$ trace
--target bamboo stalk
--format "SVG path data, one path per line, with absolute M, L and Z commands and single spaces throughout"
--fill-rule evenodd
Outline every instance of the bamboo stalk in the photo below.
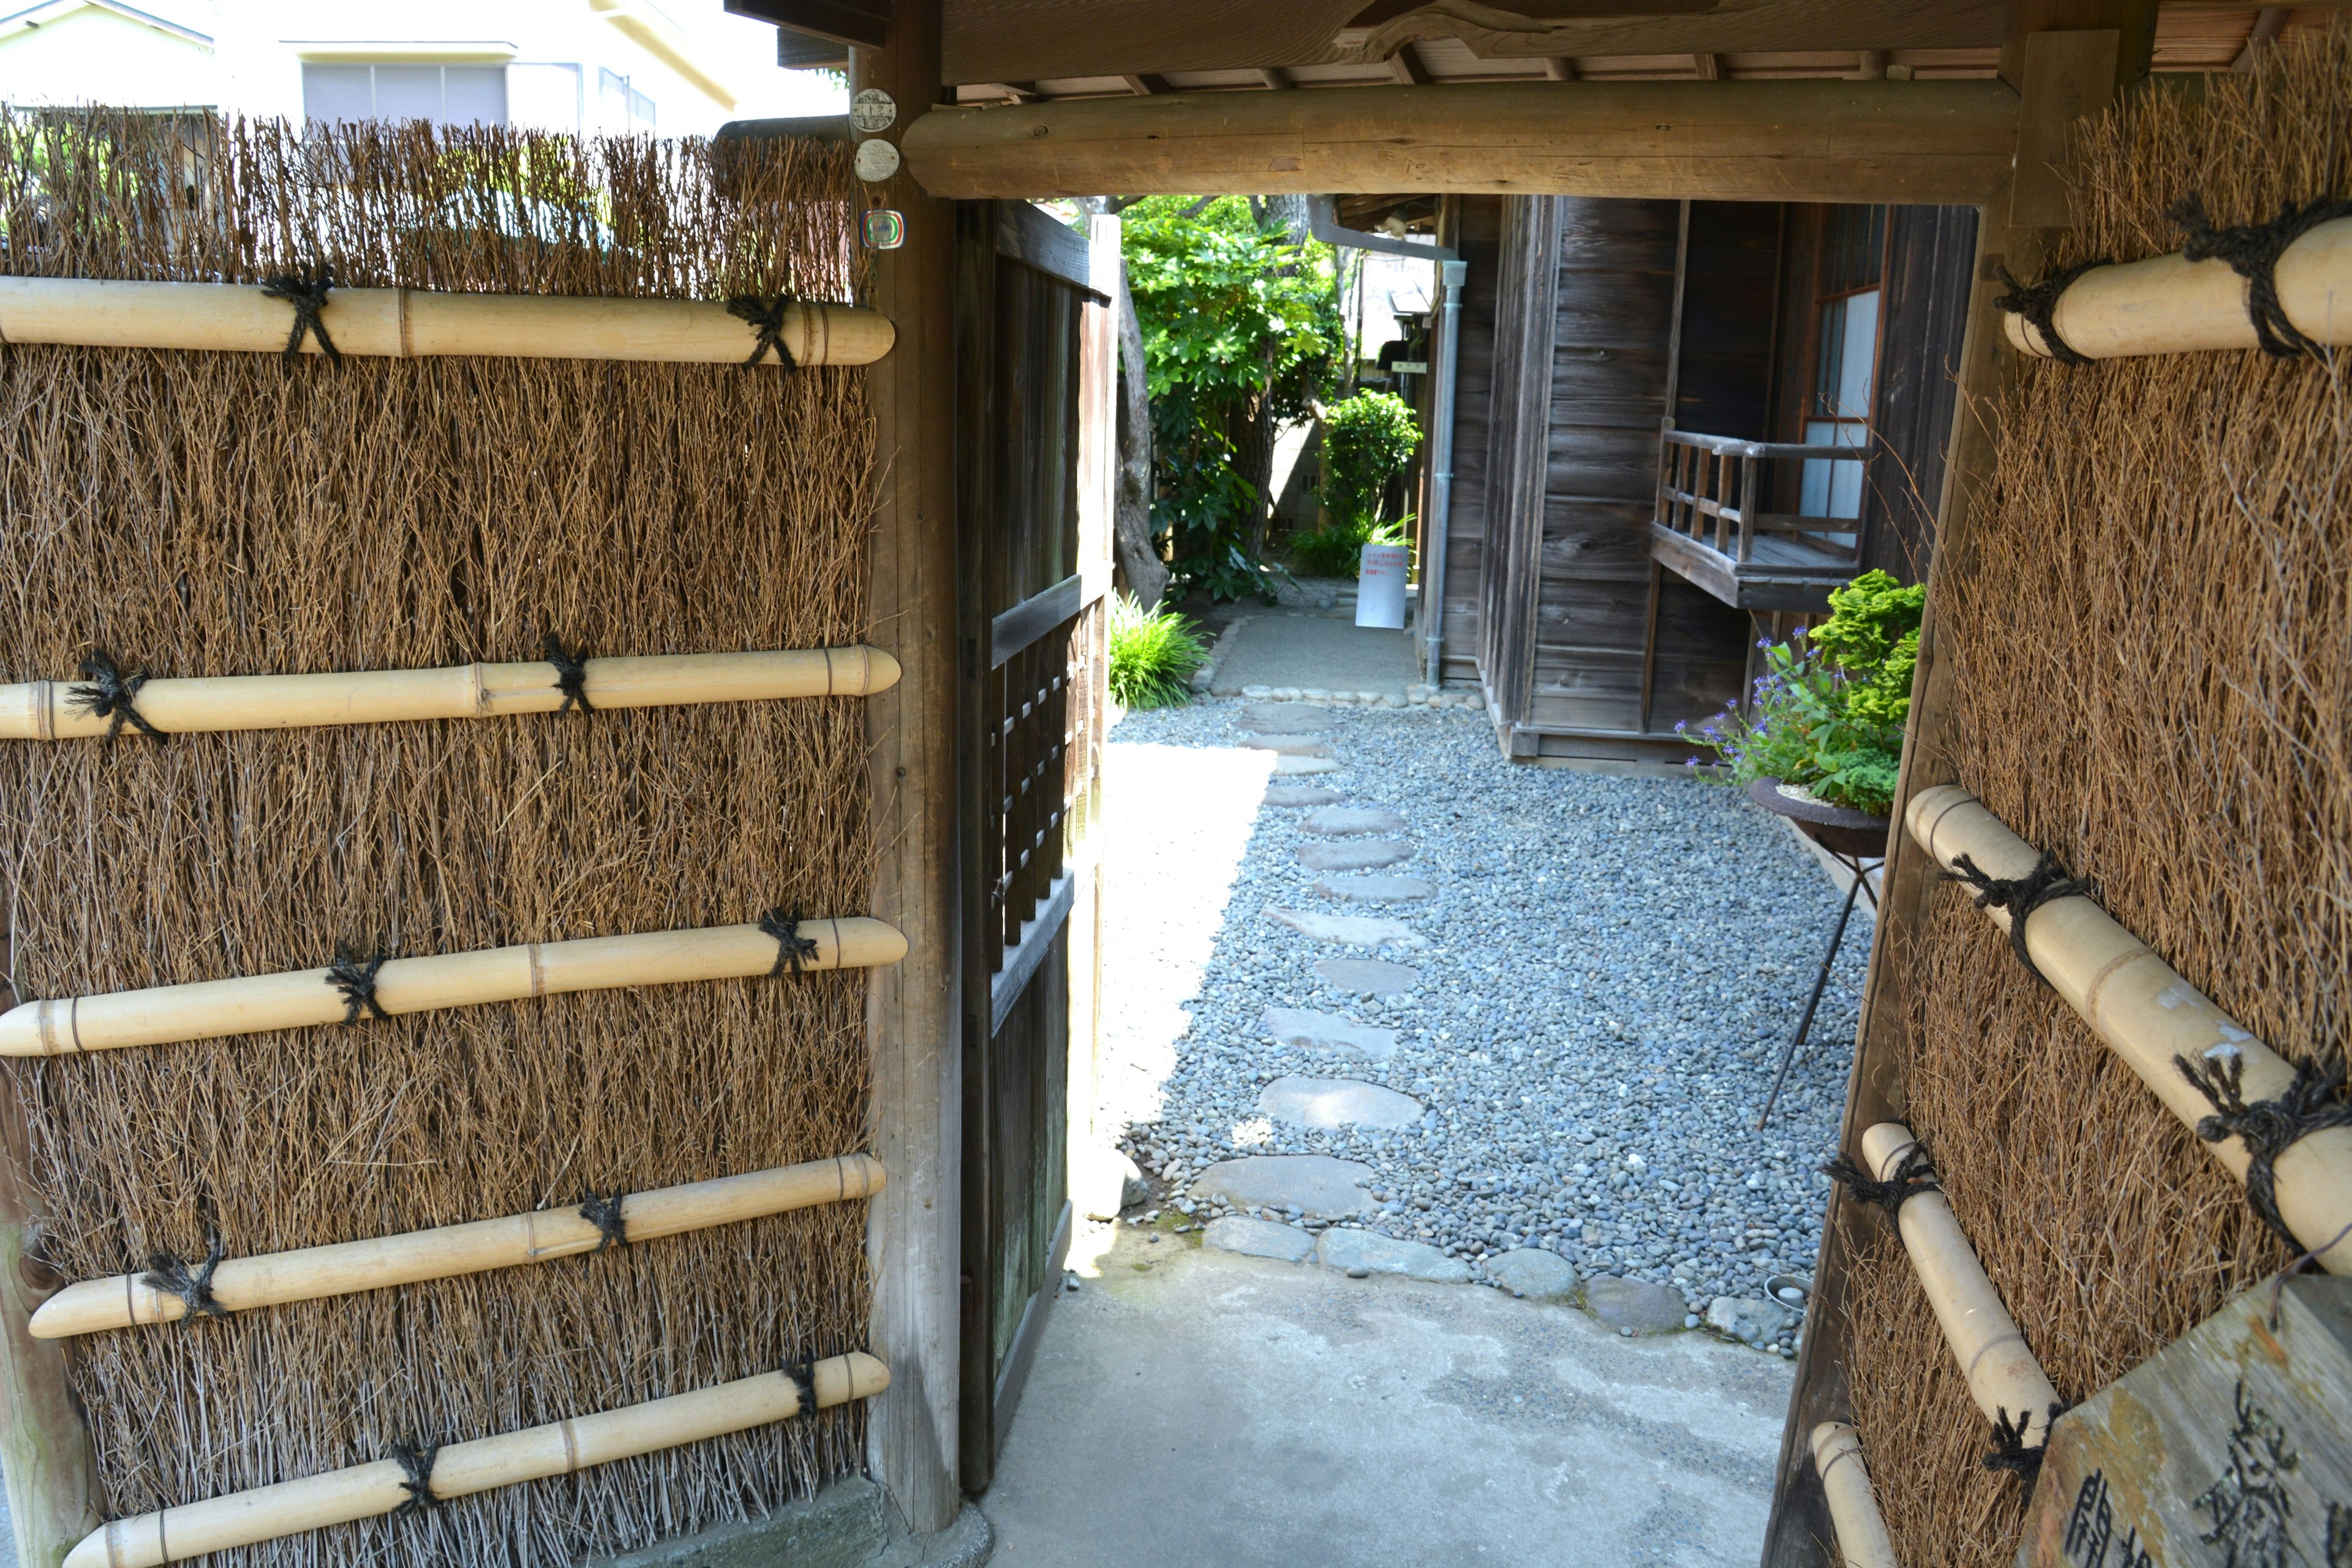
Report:
M 2080 275 L 2061 293 L 2051 317 L 2058 335 L 2074 351 L 2090 359 L 2256 347 L 2259 342 L 2247 310 L 2249 281 L 2219 258 L 2192 262 L 2179 253 L 2130 263 L 2093 268 Z M 2273 275 L 2288 321 L 2314 342 L 2335 346 L 2352 342 L 2352 217 L 2317 224 L 2282 251 Z M 2004 313 L 2004 329 L 2010 343 L 2021 353 L 2053 358 L 2039 330 L 2019 314 Z
M 800 1393 L 790 1374 L 765 1373 L 699 1390 L 441 1447 L 431 1465 L 429 1489 L 436 1501 L 556 1476 L 795 1417 L 803 1412 Z M 393 1512 L 410 1500 L 402 1464 L 386 1459 L 110 1521 L 81 1541 L 66 1558 L 66 1568 L 146 1568 Z M 817 1408 L 829 1408 L 880 1394 L 890 1383 L 885 1363 L 860 1351 L 814 1363 L 810 1376 Z
M 2062 1403 L 1983 1269 L 1943 1194 L 1927 1190 L 1907 1199 L 1898 1208 L 1897 1224 L 1906 1252 L 1973 1397 L 1989 1422 L 2005 1418 L 2023 1426 L 2029 1448 L 2046 1441 L 2051 1408 Z M 1886 1181 L 1917 1143 L 1906 1127 L 1887 1121 L 1867 1128 L 1861 1138 L 1864 1164 L 1878 1180 Z
M 355 1293 L 550 1260 L 595 1251 L 604 1239 L 602 1231 L 575 1207 L 562 1207 L 386 1237 L 221 1261 L 209 1286 L 219 1307 L 234 1311 Z M 820 1205 L 870 1196 L 887 1184 L 883 1165 L 868 1154 L 851 1155 L 625 1194 L 621 1208 L 625 1234 L 631 1244 Z M 73 1283 L 53 1296 L 33 1314 L 29 1330 L 37 1339 L 56 1339 L 124 1327 L 179 1321 L 189 1310 L 184 1301 L 131 1274 Z
M 2219 1007 L 2086 896 L 2054 900 L 2037 910 L 2027 922 L 2026 948 L 2042 974 L 2110 1049 L 2129 1066 L 2179 1120 L 2192 1130 L 2213 1108 L 2175 1066 L 2175 1056 L 2195 1062 L 2219 1047 L 2236 1052 L 2242 1068 L 2242 1091 L 2248 1102 L 2279 1097 L 2294 1080 L 2294 1068 Z M 2277 1205 L 2289 1228 L 2332 1274 L 2352 1274 L 2352 1127 L 2311 1132 L 2281 1152 L 2273 1163 Z M 1994 879 L 2018 879 L 2030 874 L 2040 857 L 1964 789 L 1945 784 L 1917 794 L 1906 812 L 1907 829 L 1937 865 L 1949 868 L 1961 854 Z M 2203 1146 L 2242 1182 L 2251 1155 L 2235 1136 Z M 1986 911 L 2005 932 L 2011 922 L 2006 910 Z
M 767 975 L 776 963 L 781 943 L 755 923 L 545 942 L 384 962 L 375 976 L 374 996 L 385 1013 L 399 1014 L 518 1000 L 555 994 Z M 23 1003 L 0 1016 L 0 1056 L 47 1056 L 175 1042 L 343 1022 L 349 1004 L 326 968 Z M 800 966 L 814 970 L 886 967 L 906 955 L 907 941 L 893 926 L 869 917 L 801 921 L 795 933 L 816 947 Z
M 1811 1436 L 1811 1447 L 1834 1529 L 1840 1556 L 1845 1568 L 1899 1568 L 1899 1563 L 1879 1511 L 1864 1463 L 1857 1430 L 1846 1423 L 1826 1422 L 1815 1426 Z
M 757 344 L 755 329 L 718 301 L 447 292 L 396 289 L 333 289 L 319 316 L 341 353 L 367 357 L 482 356 L 680 363 L 741 363 Z M 279 353 L 296 320 L 293 307 L 251 285 L 0 277 L 0 342 Z M 863 365 L 882 358 L 893 345 L 895 327 L 877 311 L 845 305 L 794 301 L 784 306 L 782 341 L 800 365 Z M 306 335 L 300 353 L 320 353 L 314 336 Z
M 565 700 L 549 662 L 542 660 L 422 669 L 149 679 L 134 695 L 139 715 L 165 733 L 266 730 L 556 711 Z M 892 655 L 863 644 L 834 648 L 584 659 L 584 691 L 592 708 L 612 710 L 845 695 L 869 696 L 895 685 L 901 669 Z M 79 681 L 46 680 L 0 686 L 0 739 L 65 739 L 105 735 L 112 721 L 83 710 L 74 696 Z

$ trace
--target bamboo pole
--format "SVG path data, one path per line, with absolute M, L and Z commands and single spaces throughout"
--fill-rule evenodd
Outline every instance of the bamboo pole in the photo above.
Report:
M 436 1501 L 552 1477 L 795 1417 L 803 1412 L 800 1392 L 789 1373 L 777 1372 L 514 1432 L 441 1447 L 431 1464 L 428 1491 Z M 400 1462 L 386 1459 L 110 1521 L 81 1541 L 66 1558 L 66 1568 L 146 1568 L 393 1512 L 411 1500 Z M 872 1396 L 888 1386 L 889 1373 L 882 1362 L 860 1351 L 814 1363 L 809 1373 L 817 1408 L 829 1408 Z
M 140 716 L 165 733 L 267 730 L 557 711 L 566 700 L 546 660 L 421 669 L 148 679 L 133 698 Z M 583 659 L 585 697 L 593 709 L 626 709 L 877 693 L 897 683 L 898 661 L 880 648 L 854 645 L 835 648 Z M 0 686 L 0 739 L 65 739 L 105 735 L 113 721 L 89 713 L 74 696 L 81 681 L 46 680 Z
M 1856 1429 L 1846 1423 L 1824 1422 L 1813 1427 L 1810 1444 L 1834 1528 L 1839 1553 L 1845 1568 L 1900 1568 L 1897 1558 L 1875 1501 Z
M 2219 1007 L 2086 896 L 2054 900 L 2037 910 L 2027 922 L 2026 947 L 2037 969 L 2110 1049 L 2128 1065 L 2179 1120 L 2193 1130 L 2214 1108 L 2175 1066 L 2176 1056 L 2197 1063 L 2214 1051 L 2234 1052 L 2242 1067 L 2242 1092 L 2248 1102 L 2277 1097 L 2294 1082 L 2294 1068 Z M 2332 1274 L 2352 1275 L 2352 1128 L 2311 1132 L 2277 1155 L 2273 1164 L 2277 1205 L 2289 1228 Z M 2031 874 L 2040 857 L 1971 795 L 1956 785 L 1943 785 L 1915 795 L 1905 816 L 1909 832 L 1937 866 L 1950 868 L 1961 854 L 1994 879 L 2018 879 Z M 2204 1145 L 2216 1159 L 2243 1182 L 2251 1155 L 2235 1136 Z M 2007 931 L 2011 919 L 2004 910 L 1987 910 L 1996 925 Z
M 400 1235 L 223 1260 L 211 1277 L 210 1290 L 220 1308 L 237 1311 L 471 1274 L 593 1252 L 604 1243 L 604 1233 L 576 1207 L 562 1207 Z M 870 1196 L 887 1184 L 883 1165 L 868 1154 L 851 1155 L 625 1194 L 621 1206 L 624 1233 L 632 1244 L 824 1204 Z M 186 1302 L 132 1274 L 77 1282 L 61 1289 L 33 1313 L 29 1331 L 38 1339 L 56 1339 L 129 1326 L 174 1321 L 187 1315 Z
M 366 357 L 485 356 L 678 363 L 742 363 L 752 353 L 756 330 L 719 301 L 441 292 L 406 289 L 338 289 L 331 291 L 319 317 L 341 353 Z M 296 319 L 293 307 L 253 285 L 0 277 L 0 342 L 201 351 L 282 353 Z M 863 365 L 887 354 L 896 334 L 892 322 L 876 311 L 845 305 L 794 301 L 783 306 L 782 341 L 798 365 Z M 300 353 L 320 353 L 314 335 L 306 334 Z
M 2080 275 L 2062 292 L 2051 315 L 2053 327 L 2067 345 L 2088 359 L 2257 347 L 2258 338 L 2247 310 L 2249 281 L 2220 258 L 2192 262 L 2179 253 L 2130 263 L 2093 268 Z M 2283 250 L 2272 274 L 2288 321 L 2311 340 L 2329 346 L 2352 342 L 2352 217 L 2316 225 Z M 2038 329 L 2019 314 L 2004 313 L 2005 336 L 2020 353 L 2054 358 Z
M 1926 1191 L 1903 1201 L 1897 1212 L 1898 1229 L 1916 1272 L 1975 1401 L 1989 1421 L 2010 1420 L 2024 1430 L 2023 1445 L 2032 1448 L 2046 1441 L 2052 1408 L 2063 1403 L 2029 1348 L 1978 1259 L 1947 1200 L 1940 1192 Z M 1862 1138 L 1863 1164 L 1880 1181 L 1888 1180 L 1917 1142 L 1906 1126 L 1885 1121 L 1865 1129 Z
M 517 1000 L 557 994 L 766 975 L 776 966 L 781 943 L 756 923 L 545 942 L 383 962 L 374 980 L 374 999 L 386 1014 L 400 1014 Z M 50 1056 L 342 1023 L 350 1005 L 328 968 L 23 1003 L 0 1016 L 0 1056 Z M 905 956 L 907 942 L 896 928 L 869 917 L 805 920 L 793 928 L 800 939 L 815 944 L 800 967 L 814 970 L 887 967 Z

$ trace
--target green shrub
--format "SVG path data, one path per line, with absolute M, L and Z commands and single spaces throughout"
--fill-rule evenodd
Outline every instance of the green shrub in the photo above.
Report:
M 1801 786 L 1823 801 L 1882 816 L 1891 809 L 1916 665 L 1925 589 L 1903 586 L 1885 572 L 1873 570 L 1831 594 L 1832 618 L 1784 644 L 1762 643 L 1769 669 L 1757 682 L 1749 713 L 1742 716 L 1734 706 L 1694 732 L 1676 726 L 1727 765 L 1732 783 L 1741 785 L 1767 776 Z
M 1377 521 L 1386 486 L 1409 462 L 1420 438 L 1413 409 L 1402 397 L 1387 392 L 1364 392 L 1332 405 L 1324 416 L 1319 497 L 1335 525 Z
M 1350 521 L 1335 521 L 1293 538 L 1289 547 L 1292 563 L 1308 576 L 1354 578 L 1360 571 L 1362 547 L 1368 543 L 1410 545 L 1411 540 L 1405 526 L 1412 521 L 1410 516 L 1397 522 L 1375 524 L 1360 519 Z
M 1181 705 L 1190 700 L 1190 678 L 1206 659 L 1209 648 L 1190 620 L 1164 605 L 1147 614 L 1131 594 L 1118 594 L 1110 607 L 1108 635 L 1110 694 L 1120 705 L 1130 710 Z

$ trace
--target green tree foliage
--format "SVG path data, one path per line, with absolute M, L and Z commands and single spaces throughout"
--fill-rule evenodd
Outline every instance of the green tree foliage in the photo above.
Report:
M 1175 575 L 1224 600 L 1267 592 L 1266 569 L 1251 554 L 1261 534 L 1267 498 L 1235 464 L 1238 434 L 1254 423 L 1297 420 L 1328 387 L 1344 339 L 1331 250 L 1318 243 L 1294 245 L 1277 229 L 1262 226 L 1245 197 L 1223 197 L 1204 205 L 1182 196 L 1155 196 L 1139 202 L 1122 214 L 1129 286 L 1144 339 L 1154 438 L 1154 530 L 1171 538 Z
M 1421 436 L 1413 409 L 1400 396 L 1389 392 L 1365 391 L 1328 407 L 1323 420 L 1321 499 L 1334 523 L 1377 522 L 1387 485 L 1408 465 Z
M 1802 786 L 1822 800 L 1883 816 L 1892 805 L 1916 660 L 1925 588 L 1903 586 L 1888 574 L 1874 569 L 1831 594 L 1831 619 L 1783 644 L 1763 643 L 1768 672 L 1758 681 L 1748 715 L 1730 708 L 1692 735 L 1727 765 L 1734 784 L 1769 776 Z

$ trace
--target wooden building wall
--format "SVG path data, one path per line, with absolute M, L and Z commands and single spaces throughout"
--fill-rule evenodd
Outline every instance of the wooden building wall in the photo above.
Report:
M 1466 196 L 1448 199 L 1442 212 L 1439 244 L 1456 249 L 1467 264 L 1460 314 L 1452 485 L 1444 582 L 1444 615 L 1438 630 L 1442 642 L 1442 679 L 1448 685 L 1478 680 L 1480 590 L 1486 519 L 1486 485 L 1495 350 L 1495 316 L 1499 291 L 1500 247 L 1505 197 Z

